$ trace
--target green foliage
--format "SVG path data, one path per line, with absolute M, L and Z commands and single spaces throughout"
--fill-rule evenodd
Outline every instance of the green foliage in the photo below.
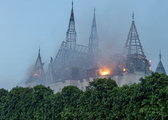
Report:
M 8 93 L 8 91 L 2 88 L 1 90 L 0 88 L 0 98 L 7 95 Z
M 125 85 L 121 87 L 118 87 L 115 81 L 111 79 L 104 79 L 100 78 L 92 81 L 85 91 L 82 91 L 76 87 L 72 86 L 68 86 L 62 89 L 62 91 L 55 94 L 53 92 L 51 89 L 40 85 L 30 88 L 16 87 L 9 91 L 4 89 L 0 89 L 0 120 L 168 120 L 168 76 L 164 74 L 152 73 L 152 75 L 147 77 L 143 78 L 140 83 L 131 85 Z
M 104 91 L 111 90 L 115 87 L 117 87 L 117 85 L 115 81 L 110 78 L 106 79 L 107 78 L 101 78 L 97 79 L 93 80 L 95 81 L 90 82 L 90 86 L 89 84 L 88 89 L 96 89 L 98 91 L 102 91 L 100 92 Z

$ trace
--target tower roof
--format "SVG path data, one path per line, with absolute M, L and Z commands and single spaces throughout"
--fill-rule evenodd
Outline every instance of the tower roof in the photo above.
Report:
M 73 2 L 72 0 L 72 4 L 71 13 L 70 20 L 73 20 L 74 22 L 74 17 L 73 6 Z
M 29 85 L 34 85 L 43 84 L 45 80 L 45 74 L 43 69 L 43 65 L 44 65 L 42 62 L 40 52 L 40 48 L 38 52 L 38 58 L 37 56 L 36 62 L 33 69 L 32 68 L 31 74 L 29 78 L 26 82 L 27 85 L 31 84 Z
M 74 12 L 73 7 L 73 3 L 72 1 L 72 5 L 70 18 L 69 22 L 68 31 L 66 32 L 75 31 L 75 25 Z
M 143 49 L 140 41 L 138 33 L 136 27 L 134 19 L 134 12 L 132 15 L 132 22 L 131 26 L 127 39 L 125 46 L 126 49 L 128 49 L 128 54 L 135 54 L 140 55 L 145 57 Z
M 91 32 L 89 40 L 89 50 L 93 52 L 97 52 L 94 50 L 98 50 L 98 46 L 99 46 L 98 40 L 97 29 L 96 22 L 95 9 L 94 10 L 94 14 L 91 28 Z
M 161 73 L 167 74 L 166 73 L 165 69 L 162 63 L 161 56 L 162 58 L 161 52 L 159 55 L 159 59 L 160 57 L 159 63 L 156 69 L 156 72 Z
M 40 50 L 39 48 L 38 56 L 36 60 L 35 67 L 36 68 L 42 67 L 43 65 L 41 58 L 40 51 Z
M 72 4 L 71 13 L 70 17 L 68 29 L 66 33 L 66 39 L 67 45 L 69 48 L 73 48 L 74 50 L 76 42 L 76 37 L 75 22 L 74 16 L 73 5 L 73 1 Z

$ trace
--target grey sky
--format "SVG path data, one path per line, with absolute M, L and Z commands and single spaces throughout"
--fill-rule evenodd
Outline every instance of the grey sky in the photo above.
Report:
M 65 34 L 67 29 L 71 6 L 71 0 L 1 0 L 0 3 L 0 73 L 0 88 L 10 88 L 14 87 L 18 83 L 26 78 L 27 72 L 34 63 L 36 59 L 39 45 L 41 49 L 42 60 L 46 63 L 45 68 L 48 63 L 51 56 L 55 57 L 58 49 L 62 41 L 65 40 Z M 134 10 L 135 16 L 135 21 L 144 50 L 147 58 L 152 60 L 152 69 L 155 70 L 158 60 L 159 49 L 161 49 L 163 57 L 163 63 L 167 72 L 168 72 L 168 51 L 167 47 L 168 43 L 168 0 L 74 0 L 74 8 L 76 24 L 77 36 L 77 42 L 83 44 L 87 44 L 90 32 L 90 30 L 93 14 L 93 9 L 96 8 L 96 17 L 100 43 L 102 43 L 102 48 L 108 48 L 109 54 L 117 53 L 121 52 L 126 40 L 128 32 L 130 27 L 131 21 L 131 15 Z

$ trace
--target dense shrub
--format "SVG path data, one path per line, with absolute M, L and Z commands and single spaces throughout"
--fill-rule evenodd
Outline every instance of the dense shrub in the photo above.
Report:
M 142 79 L 140 83 L 131 85 L 125 85 L 121 87 L 118 87 L 114 80 L 108 79 L 97 79 L 90 83 L 90 84 L 85 91 L 81 91 L 76 87 L 72 86 L 68 86 L 64 88 L 61 92 L 54 94 L 51 89 L 40 85 L 32 88 L 15 87 L 9 92 L 4 89 L 0 89 L 0 120 L 164 120 L 168 119 L 168 76 L 163 74 L 153 73 L 152 75 Z

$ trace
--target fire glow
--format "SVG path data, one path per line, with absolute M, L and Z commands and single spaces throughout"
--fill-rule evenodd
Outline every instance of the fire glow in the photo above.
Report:
M 38 77 L 40 75 L 38 73 L 34 73 L 33 75 L 34 77 Z
M 108 68 L 104 68 L 106 67 L 102 68 L 99 70 L 99 74 L 102 76 L 106 76 L 111 74 L 111 70 Z

